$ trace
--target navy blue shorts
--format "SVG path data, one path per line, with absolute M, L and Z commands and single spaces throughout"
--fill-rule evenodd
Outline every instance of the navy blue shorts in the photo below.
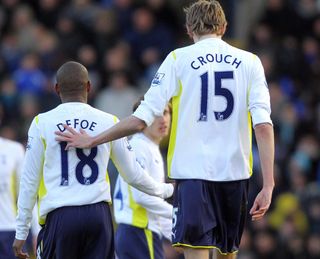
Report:
M 140 228 L 125 224 L 119 224 L 116 232 L 115 239 L 115 246 L 117 257 L 120 259 L 164 259 L 164 255 L 162 245 L 162 241 L 158 235 L 158 234 L 146 229 Z
M 114 244 L 113 225 L 109 205 L 104 202 L 94 204 L 81 206 L 74 206 L 58 208 L 48 214 L 45 226 L 41 230 L 38 236 L 37 249 L 37 258 L 48 259 L 114 259 Z
M 15 259 L 14 253 L 12 247 L 13 242 L 15 237 L 15 231 L 0 231 L 0 259 Z M 23 248 L 23 251 L 28 253 L 29 255 L 33 255 L 32 235 L 30 234 L 29 234 L 27 239 Z
M 0 258 L 3 259 L 15 259 L 15 257 L 13 251 L 12 246 L 15 236 L 15 231 L 0 231 Z
M 173 223 L 173 229 L 172 242 L 174 246 L 183 246 L 195 248 L 216 248 L 222 254 L 234 253 L 238 250 L 245 223 L 247 212 L 247 208 L 248 186 L 249 180 L 245 180 L 228 182 L 214 182 L 199 180 L 177 180 L 174 196 Z

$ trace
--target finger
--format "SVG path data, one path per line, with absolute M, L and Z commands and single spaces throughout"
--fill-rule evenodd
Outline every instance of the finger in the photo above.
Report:
M 70 137 L 60 136 L 56 136 L 55 139 L 56 141 L 61 142 L 66 142 L 71 141 L 71 138 Z
M 266 210 L 259 210 L 255 211 L 252 215 L 251 213 L 252 217 L 255 217 L 263 214 L 263 216 L 266 212 Z
M 75 147 L 75 145 L 73 143 L 69 142 L 68 143 L 66 146 L 65 150 L 69 150 L 71 148 Z
M 252 215 L 254 212 L 255 211 L 256 211 L 258 207 L 258 203 L 255 201 L 252 207 L 253 208 L 251 208 L 249 213 Z
M 25 253 L 21 251 L 17 251 L 17 254 L 15 256 L 18 258 L 23 258 L 21 259 L 29 258 L 29 257 L 28 253 Z
M 78 133 L 78 132 L 71 127 L 65 124 L 63 124 L 64 128 L 68 130 L 68 131 L 74 135 Z
M 262 219 L 260 218 L 264 218 L 262 217 L 266 214 L 264 213 L 258 215 L 252 216 L 252 221 L 256 221 Z
M 262 212 L 266 212 L 268 210 L 269 206 L 260 207 L 259 205 L 259 209 L 257 209 L 251 213 L 251 215 L 256 214 Z
M 81 128 L 80 131 L 81 135 L 82 134 L 88 135 L 87 134 L 85 130 Z
M 74 136 L 72 133 L 66 131 L 62 132 L 58 131 L 55 131 L 55 134 L 58 136 L 66 137 L 71 138 Z

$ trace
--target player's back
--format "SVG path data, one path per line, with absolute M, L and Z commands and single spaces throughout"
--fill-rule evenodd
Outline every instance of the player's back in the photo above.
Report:
M 24 153 L 23 146 L 19 143 L 11 140 L 5 139 L 0 137 L 0 175 L 1 179 L 0 184 L 0 212 L 0 231 L 10 231 L 14 230 L 15 226 L 17 190 L 20 176 L 20 172 L 22 164 Z
M 218 38 L 207 38 L 187 47 L 175 50 L 172 54 L 174 61 L 174 68 L 179 87 L 178 95 L 173 98 L 173 122 L 169 152 L 169 162 L 170 176 L 174 178 L 192 178 L 216 181 L 229 181 L 249 178 L 251 171 L 251 119 L 248 111 L 256 104 L 251 101 L 260 99 L 264 102 L 270 96 L 250 97 L 259 95 L 257 88 L 266 88 L 266 84 L 262 66 L 260 60 L 251 53 L 235 48 Z M 261 94 L 265 93 L 264 89 Z
M 43 179 L 40 185 L 40 216 L 44 216 L 50 211 L 59 207 L 66 206 L 90 204 L 102 201 L 110 201 L 110 187 L 107 172 L 107 167 L 110 154 L 111 143 L 105 144 L 89 149 L 73 149 L 65 150 L 66 143 L 60 143 L 56 141 L 54 132 L 58 130 L 64 131 L 63 124 L 67 124 L 78 131 L 81 129 L 85 130 L 89 135 L 96 135 L 115 124 L 116 118 L 113 116 L 96 109 L 87 104 L 81 103 L 65 103 L 60 105 L 56 108 L 46 113 L 40 114 L 36 117 L 34 122 L 38 131 L 37 135 L 28 137 L 35 137 L 40 136 L 44 148 L 43 169 Z

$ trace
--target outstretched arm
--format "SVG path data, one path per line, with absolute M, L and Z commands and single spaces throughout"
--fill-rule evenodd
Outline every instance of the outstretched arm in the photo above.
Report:
M 63 141 L 68 142 L 66 149 L 70 147 L 83 148 L 91 148 L 100 144 L 109 142 L 138 132 L 143 130 L 146 126 L 144 121 L 132 115 L 122 120 L 118 123 L 98 135 L 94 137 L 89 136 L 84 130 L 80 130 L 80 132 L 78 132 L 72 128 L 66 125 L 63 126 L 68 130 L 63 132 L 57 131 L 55 132 L 56 136 L 56 140 L 63 142 Z
M 268 123 L 262 123 L 255 126 L 255 134 L 259 152 L 262 173 L 263 179 L 263 187 L 259 194 L 258 194 L 250 211 L 250 213 L 252 216 L 252 220 L 258 220 L 262 218 L 268 209 L 270 205 L 274 186 L 274 174 L 273 170 L 274 160 L 274 137 L 273 126 Z

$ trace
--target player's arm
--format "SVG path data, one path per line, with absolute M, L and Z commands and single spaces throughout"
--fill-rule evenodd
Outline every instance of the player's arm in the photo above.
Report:
M 166 218 L 172 219 L 172 205 L 167 202 L 159 197 L 151 196 L 132 187 L 132 192 L 133 198 L 136 202 L 150 212 Z M 145 171 L 151 173 L 150 164 L 153 159 L 151 154 L 141 142 L 139 146 L 135 145 L 136 148 L 134 149 L 136 158 L 141 167 L 145 168 Z
M 256 198 L 253 206 L 250 212 L 253 220 L 257 220 L 263 217 L 269 207 L 271 203 L 272 193 L 275 185 L 274 180 L 273 172 L 274 156 L 274 137 L 273 126 L 267 123 L 257 124 L 254 130 L 259 152 L 260 162 L 263 180 L 263 187 L 261 191 Z
M 40 179 L 40 174 L 42 165 L 44 149 L 43 144 L 40 137 L 39 130 L 37 126 L 36 120 L 33 120 L 28 133 L 28 144 L 26 154 L 24 160 L 21 177 L 19 194 L 18 201 L 18 212 L 16 222 L 16 230 L 15 239 L 13 244 L 13 248 L 15 255 L 19 258 L 25 258 L 26 254 L 22 252 L 22 248 L 27 237 L 29 232 L 30 225 L 32 218 L 32 213 L 36 200 Z
M 172 209 L 173 211 L 172 205 L 167 202 L 159 197 L 151 196 L 138 190 L 134 188 L 132 188 L 132 194 L 135 201 L 140 205 L 145 208 L 150 212 L 158 215 L 163 217 L 171 219 L 172 217 Z
M 138 108 L 133 115 L 122 120 L 117 124 L 96 136 L 91 137 L 83 130 L 77 131 L 66 125 L 63 126 L 68 130 L 64 132 L 56 131 L 55 134 L 57 135 L 56 140 L 68 142 L 66 149 L 70 147 L 85 148 L 91 148 L 100 144 L 112 141 L 135 133 L 141 131 L 147 126 L 151 125 L 155 116 L 159 116 L 162 115 L 166 105 L 171 98 L 178 93 L 178 82 L 175 69 L 174 60 L 175 55 L 171 52 L 167 57 L 160 67 L 149 89 L 145 95 L 145 99 Z
M 270 116 L 271 111 L 270 102 L 270 97 L 262 65 L 258 57 L 255 57 L 251 82 L 251 87 L 248 94 L 249 98 L 249 110 L 251 115 L 256 138 L 258 146 L 260 160 L 263 179 L 263 187 L 257 196 L 250 211 L 253 220 L 257 220 L 263 217 L 271 203 L 272 194 L 274 187 L 274 172 L 273 168 L 274 164 L 274 135 L 272 122 Z
M 24 159 L 25 151 L 22 145 L 21 144 L 17 144 L 17 148 L 15 152 L 16 159 L 15 174 L 15 178 L 16 194 L 17 196 L 15 197 L 18 197 L 20 181 L 21 177 L 22 170 Z
M 157 196 L 162 198 L 166 198 L 170 197 L 173 193 L 173 188 L 172 184 L 160 183 L 156 182 L 148 173 L 144 171 L 142 167 L 136 162 L 136 158 L 134 153 L 126 138 L 122 138 L 112 142 L 111 158 L 122 178 L 129 184 L 141 191 L 146 193 L 150 195 Z
M 55 132 L 57 141 L 68 142 L 66 149 L 70 147 L 87 148 L 91 148 L 100 144 L 105 143 L 139 132 L 143 130 L 147 126 L 143 120 L 132 115 L 122 120 L 117 124 L 94 137 L 89 136 L 84 130 L 80 129 L 80 132 L 78 132 L 68 125 L 63 126 L 68 130 L 64 132 L 57 131 Z
M 164 237 L 171 242 L 172 228 L 172 218 L 159 217 L 161 218 L 159 218 L 160 222 L 161 232 Z

